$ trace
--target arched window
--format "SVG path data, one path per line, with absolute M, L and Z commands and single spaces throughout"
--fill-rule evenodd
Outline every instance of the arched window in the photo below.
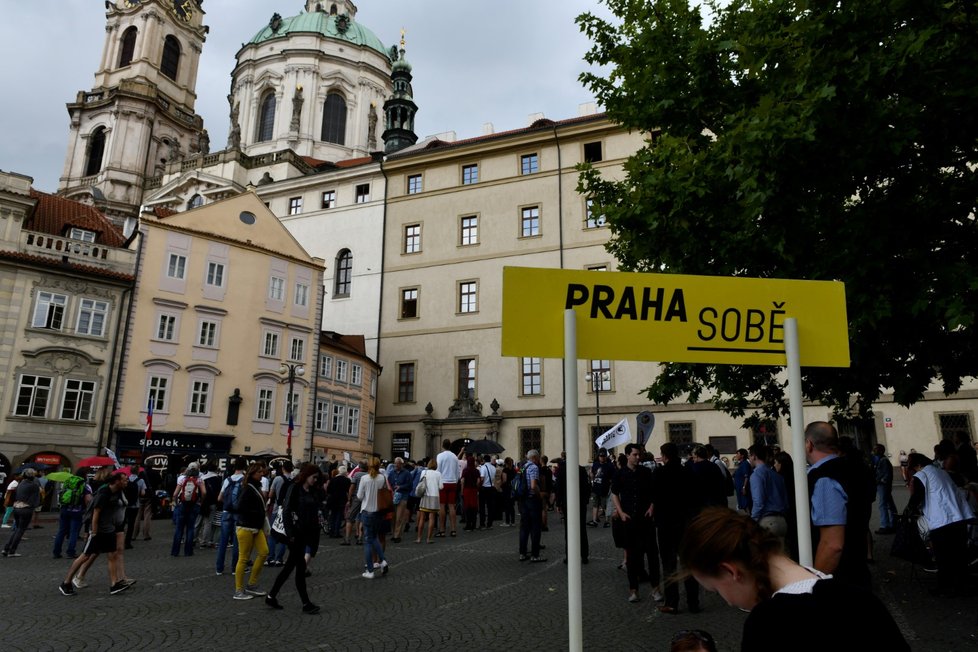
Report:
M 130 65 L 133 59 L 137 33 L 137 28 L 131 25 L 123 34 L 121 40 L 121 50 L 119 64 L 120 68 Z
M 268 141 L 272 139 L 276 105 L 276 100 L 274 92 L 268 92 L 261 102 L 260 115 L 256 137 L 257 142 Z
M 181 51 L 180 44 L 176 37 L 169 35 L 165 40 L 161 64 L 161 72 L 167 77 L 176 81 Z
M 195 194 L 189 199 L 187 206 L 188 210 L 196 208 L 201 206 L 205 203 L 203 197 L 199 194 Z
M 85 170 L 85 176 L 91 176 L 99 173 L 102 167 L 102 162 L 105 145 L 105 131 L 104 127 L 99 127 L 89 136 L 88 157 Z
M 334 289 L 334 297 L 346 297 L 350 296 L 352 275 L 352 253 L 347 248 L 339 252 L 336 258 Z
M 347 111 L 345 101 L 342 96 L 336 93 L 331 93 L 327 95 L 324 107 L 321 141 L 334 143 L 342 145 L 345 144 L 346 118 Z

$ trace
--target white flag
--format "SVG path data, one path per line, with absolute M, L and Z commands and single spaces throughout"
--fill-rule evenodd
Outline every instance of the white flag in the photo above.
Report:
M 106 456 L 113 460 L 114 466 L 119 467 L 120 466 L 119 461 L 115 453 L 107 447 L 105 449 Z
M 631 434 L 627 418 L 623 418 L 621 421 L 598 437 L 595 441 L 596 447 L 609 449 L 629 443 L 631 440 Z

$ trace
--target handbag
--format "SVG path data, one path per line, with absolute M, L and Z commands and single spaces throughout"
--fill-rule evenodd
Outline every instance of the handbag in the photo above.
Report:
M 387 485 L 385 480 L 384 485 L 377 490 L 377 512 L 383 512 L 392 511 L 393 507 L 393 495 L 390 489 Z
M 894 530 L 894 537 L 890 555 L 917 564 L 924 564 L 930 562 L 930 556 L 920 534 L 918 527 L 917 519 L 905 512 L 902 516 L 897 517 Z
M 426 480 L 426 472 L 421 474 L 421 478 L 415 490 L 416 497 L 421 498 L 425 497 L 427 489 Z
M 283 513 L 283 509 L 280 505 L 276 510 L 275 517 L 271 527 L 273 532 L 282 537 L 286 536 Z

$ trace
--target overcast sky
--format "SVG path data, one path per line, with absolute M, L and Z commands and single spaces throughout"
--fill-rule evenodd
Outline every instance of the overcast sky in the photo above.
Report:
M 358 0 L 356 20 L 374 32 L 387 47 L 398 42 L 402 26 L 406 31 L 407 60 L 413 65 L 415 100 L 419 107 L 416 125 L 419 137 L 454 130 L 459 138 L 481 135 L 484 123 L 491 122 L 497 132 L 526 126 L 528 115 L 539 112 L 554 120 L 577 116 L 579 104 L 594 100 L 576 79 L 586 67 L 583 57 L 590 45 L 573 20 L 584 10 L 607 16 L 607 8 L 596 0 Z M 39 190 L 54 192 L 63 169 L 69 122 L 65 106 L 81 90 L 91 90 L 104 43 L 104 0 L 5 0 L 0 39 L 5 64 L 0 73 L 5 98 L 0 103 L 0 169 L 30 175 Z M 210 28 L 199 66 L 196 110 L 210 134 L 212 152 L 225 148 L 228 129 L 228 95 L 235 52 L 264 26 L 275 11 L 287 17 L 303 12 L 305 0 L 204 0 L 205 22 Z

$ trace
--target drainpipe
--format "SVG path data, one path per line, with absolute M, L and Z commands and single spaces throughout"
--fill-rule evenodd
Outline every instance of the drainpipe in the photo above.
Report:
M 315 356 L 310 367 L 313 380 L 312 417 L 310 420 L 310 437 L 308 451 L 308 461 L 313 462 L 313 455 L 315 431 L 315 417 L 316 413 L 319 389 L 318 382 L 320 366 L 322 330 L 322 321 L 325 308 L 325 298 L 326 292 L 325 287 L 321 281 L 320 286 L 320 308 L 317 322 L 318 326 L 316 330 L 317 335 L 316 342 Z
M 380 281 L 378 301 L 377 337 L 376 356 L 375 363 L 380 367 L 380 358 L 381 332 L 383 296 L 385 273 L 386 231 L 389 180 L 384 167 L 386 160 L 386 156 L 380 157 L 380 168 L 385 181 L 385 190 L 384 195 L 383 208 L 380 271 Z
M 131 324 L 132 313 L 135 296 L 135 290 L 138 283 L 144 240 L 144 232 L 137 227 L 133 237 L 139 239 L 134 275 L 134 279 L 130 287 L 125 290 L 129 297 L 126 313 L 126 321 L 123 336 L 121 340 L 122 351 L 117 354 L 113 351 L 112 365 L 115 365 L 118 357 L 118 364 L 112 401 L 112 410 L 109 416 L 109 426 L 107 431 L 100 429 L 96 453 L 103 449 L 103 434 L 105 443 L 110 440 L 115 427 L 115 417 L 117 413 L 122 375 L 125 368 L 125 360 Z M 120 341 L 118 337 L 119 327 L 123 312 L 120 310 L 117 322 L 116 331 L 117 336 L 116 347 L 120 347 Z M 103 409 L 103 422 L 108 400 L 108 392 Z M 111 368 L 108 377 L 112 376 Z

